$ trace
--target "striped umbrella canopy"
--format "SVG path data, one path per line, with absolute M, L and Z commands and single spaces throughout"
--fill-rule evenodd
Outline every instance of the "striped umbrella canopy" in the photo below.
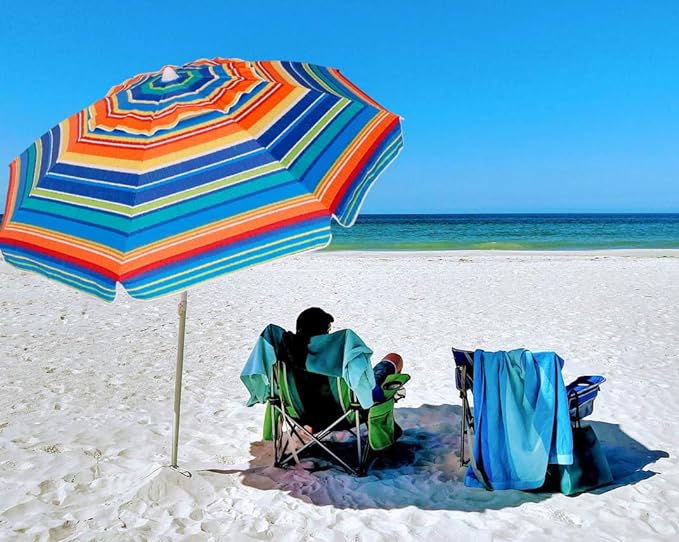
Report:
M 331 218 L 344 226 L 352 225 L 372 184 L 403 147 L 399 116 L 388 112 L 335 69 L 295 62 L 218 59 L 197 61 L 138 75 L 112 88 L 105 97 L 54 126 L 11 163 L 8 196 L 0 228 L 0 250 L 8 263 L 43 275 L 108 301 L 114 300 L 118 282 L 134 298 L 149 299 L 181 291 L 175 388 L 175 415 L 171 465 L 176 468 L 186 312 L 186 288 L 243 267 L 326 246 L 331 241 Z
M 112 88 L 105 97 L 53 127 L 11 163 L 8 198 L 0 232 L 0 249 L 9 264 L 39 273 L 111 302 L 119 282 L 133 298 L 147 299 L 169 294 L 242 267 L 326 246 L 331 240 L 331 216 L 344 227 L 353 224 L 369 187 L 403 147 L 399 117 L 385 110 L 335 69 L 295 62 L 218 59 L 197 61 L 136 76 Z

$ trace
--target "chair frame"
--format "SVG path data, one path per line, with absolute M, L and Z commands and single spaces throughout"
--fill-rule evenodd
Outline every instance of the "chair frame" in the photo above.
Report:
M 469 364 L 456 364 L 455 369 L 456 386 L 459 391 L 459 394 L 462 401 L 462 414 L 460 436 L 460 463 L 462 467 L 469 462 L 469 458 L 465 460 L 465 442 L 471 434 L 473 436 L 474 426 L 474 419 L 469 401 L 468 392 L 472 392 L 473 381 L 472 376 L 468 374 L 467 370 L 468 366 L 473 366 L 473 352 L 454 348 L 452 350 L 454 356 L 456 351 L 462 353 Z
M 287 413 L 280 383 L 283 378 L 287 381 L 287 367 L 283 361 L 278 360 L 272 368 L 270 376 L 270 391 L 268 401 L 272 408 L 271 422 L 272 426 L 274 457 L 274 466 L 284 468 L 290 465 L 293 461 L 298 463 L 300 454 L 314 445 L 318 446 L 335 460 L 343 468 L 350 474 L 361 476 L 365 474 L 369 451 L 369 439 L 362 437 L 360 428 L 362 423 L 367 422 L 366 412 L 361 406 L 353 392 L 351 392 L 351 400 L 343 415 L 321 430 L 313 433 L 309 432 L 304 426 Z M 328 438 L 335 430 L 336 426 L 353 414 L 355 418 L 355 427 L 347 429 L 356 437 L 357 457 L 357 464 L 353 467 L 333 452 L 324 440 Z M 296 450 L 289 439 L 284 440 L 285 428 L 303 443 L 302 434 L 309 440 L 301 447 Z M 279 413 L 278 417 L 273 413 Z

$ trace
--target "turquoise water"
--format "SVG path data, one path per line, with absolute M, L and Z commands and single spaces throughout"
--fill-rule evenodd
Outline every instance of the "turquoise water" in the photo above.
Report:
M 352 228 L 346 229 L 333 223 L 333 241 L 326 250 L 442 250 L 465 249 L 532 250 L 573 250 L 641 248 L 679 248 L 679 213 L 673 214 L 469 214 L 447 215 L 362 215 Z
M 669 214 L 458 214 L 436 215 L 361 215 L 353 228 L 343 228 L 332 222 L 333 240 L 327 250 L 454 250 L 485 249 L 508 250 L 585 250 L 589 249 L 662 248 L 679 249 L 679 213 Z

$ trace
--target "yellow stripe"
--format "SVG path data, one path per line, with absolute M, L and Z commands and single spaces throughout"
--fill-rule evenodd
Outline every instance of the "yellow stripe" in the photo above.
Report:
M 286 99 L 282 100 L 258 121 L 248 130 L 252 137 L 259 137 L 272 125 L 300 101 L 309 91 L 301 88 L 295 88 Z
M 41 168 L 43 156 L 43 150 L 42 139 L 40 138 L 35 142 L 35 146 L 36 152 L 35 161 L 32 174 L 33 176 L 31 183 L 31 187 L 30 194 L 32 194 L 34 189 L 35 189 L 39 180 L 39 172 Z
M 191 137 L 187 137 L 184 141 L 182 150 L 164 154 L 154 158 L 146 158 L 142 160 L 135 160 L 116 157 L 110 157 L 91 154 L 93 147 L 99 143 L 99 136 L 96 141 L 86 140 L 89 148 L 87 153 L 69 150 L 67 145 L 60 145 L 59 161 L 75 165 L 96 167 L 121 172 L 136 174 L 142 174 L 183 161 L 209 154 L 216 151 L 228 148 L 252 139 L 252 135 L 242 129 L 233 134 L 198 144 L 191 144 Z M 68 128 L 61 127 L 65 134 L 62 140 L 68 138 Z M 105 147 L 115 147 L 115 143 L 100 143 Z M 192 133 L 192 135 L 200 136 L 204 135 Z M 129 140 L 120 140 L 124 142 Z

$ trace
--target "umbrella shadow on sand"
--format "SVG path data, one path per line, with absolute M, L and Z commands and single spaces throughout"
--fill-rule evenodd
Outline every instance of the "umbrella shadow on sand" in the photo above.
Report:
M 224 470 L 210 469 L 211 473 L 228 474 L 241 474 L 244 485 L 263 490 L 278 490 L 305 501 L 318 505 L 330 505 L 343 509 L 391 509 L 412 506 L 428 510 L 479 511 L 519 506 L 527 502 L 537 502 L 551 498 L 551 493 L 510 490 L 490 492 L 466 487 L 463 482 L 466 468 L 459 465 L 459 453 L 461 407 L 456 405 L 423 405 L 416 408 L 400 408 L 395 411 L 397 421 L 404 429 L 403 435 L 389 451 L 380 455 L 372 464 L 366 477 L 353 477 L 319 456 L 305 460 L 299 465 L 286 469 L 272 467 L 273 455 L 271 443 L 262 441 L 251 443 L 252 459 L 248 468 L 243 470 Z M 599 435 L 611 464 L 615 480 L 614 485 L 597 490 L 603 492 L 622 485 L 632 484 L 656 474 L 641 469 L 659 458 L 669 456 L 665 452 L 651 451 L 622 432 L 617 425 L 594 421 L 595 430 Z

